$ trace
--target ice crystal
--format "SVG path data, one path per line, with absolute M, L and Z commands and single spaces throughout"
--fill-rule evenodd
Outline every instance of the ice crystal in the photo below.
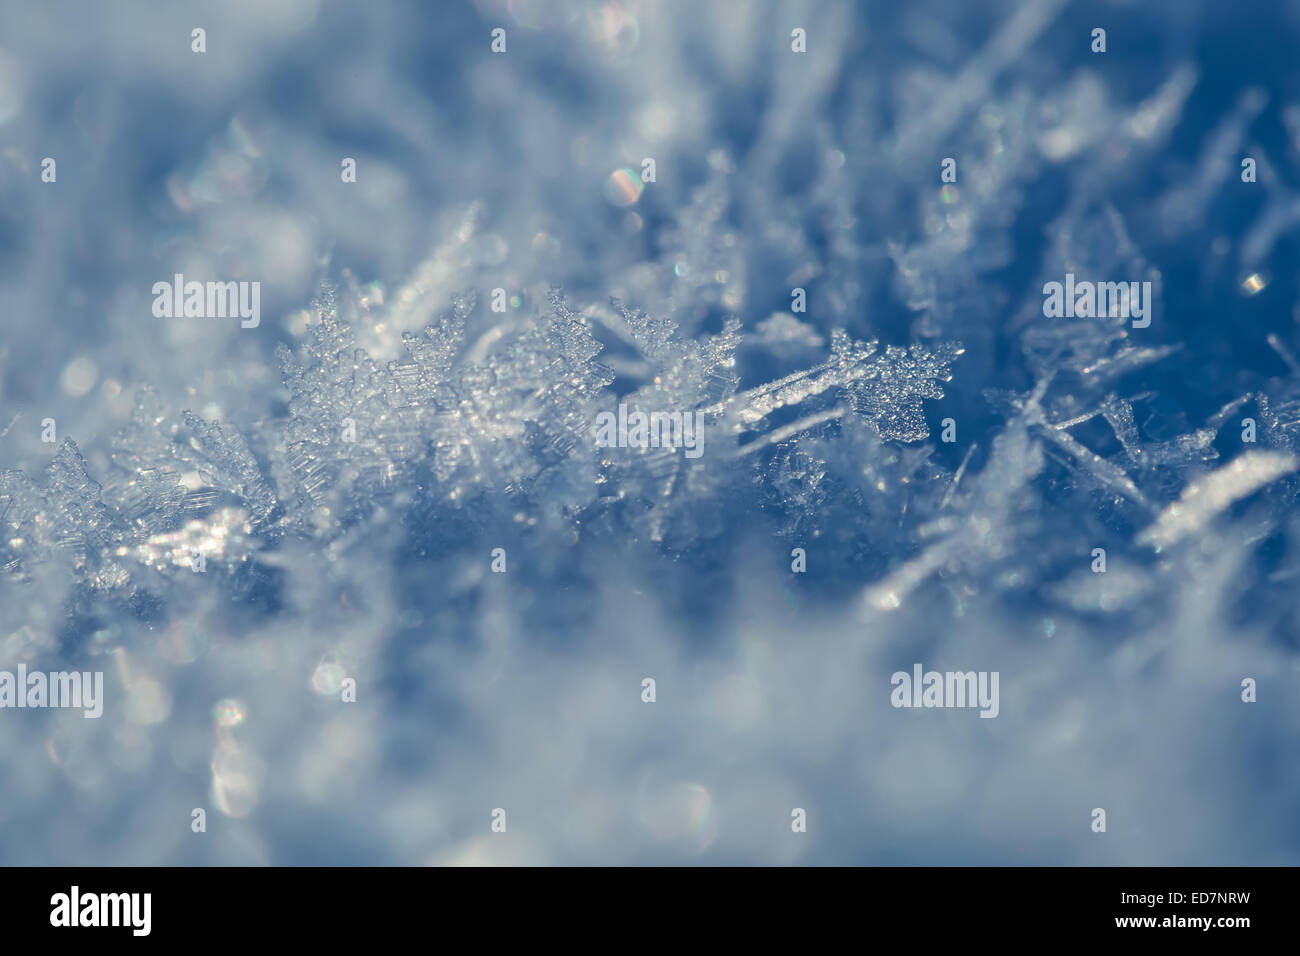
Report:
M 1185 488 L 1178 501 L 1168 506 L 1160 515 L 1157 522 L 1143 532 L 1138 539 L 1139 543 L 1149 544 L 1158 549 L 1174 543 L 1199 530 L 1212 518 L 1231 504 L 1281 476 L 1295 471 L 1300 465 L 1300 460 L 1292 455 L 1264 452 L 1247 452 L 1204 479 Z
M 65 440 L 47 467 L 43 486 L 39 486 L 23 473 L 11 470 L 0 474 L 0 501 L 5 502 L 2 522 L 8 550 L 7 569 L 22 574 L 34 563 L 57 560 L 96 588 L 111 588 L 127 582 L 127 572 L 113 556 L 122 534 L 111 508 L 103 502 L 101 486 L 87 473 L 86 462 L 74 441 Z

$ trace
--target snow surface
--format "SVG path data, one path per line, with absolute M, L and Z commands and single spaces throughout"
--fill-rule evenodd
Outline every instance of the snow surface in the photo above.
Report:
M 0 710 L 0 862 L 36 864 L 364 863 L 1293 864 L 1300 862 L 1296 579 L 1299 574 L 1300 353 L 1298 2 L 1246 16 L 1208 0 L 1150 4 L 923 0 L 901 4 L 665 2 L 420 3 L 244 0 L 213 4 L 0 2 L 0 668 L 104 670 L 107 702 L 98 721 L 71 710 Z M 891 708 L 889 676 L 918 661 L 928 669 L 1000 672 L 1000 714 Z M 174 276 L 262 282 L 262 322 L 153 317 L 151 285 Z M 1044 318 L 1041 287 L 1066 275 L 1153 284 L 1154 321 Z M 593 423 L 618 406 L 704 415 L 704 454 L 597 447 Z M 630 205 L 609 178 L 649 156 L 658 172 Z M 1108 53 L 1089 52 L 1092 27 L 1108 29 Z M 192 27 L 206 27 L 208 53 L 190 52 Z M 58 159 L 57 183 L 40 182 L 42 157 Z M 489 52 L 494 26 L 508 29 L 507 53 Z M 340 182 L 341 158 L 357 159 L 357 183 Z M 808 833 L 791 833 L 792 808 L 808 810 Z M 958 182 L 939 182 L 943 158 L 957 158 Z M 1240 181 L 1242 157 L 1258 161 L 1258 183 Z M 793 28 L 807 30 L 808 53 L 790 52 Z M 1091 832 L 1092 808 L 1107 809 L 1107 833 Z M 808 312 L 791 313 L 792 289 L 806 289 Z

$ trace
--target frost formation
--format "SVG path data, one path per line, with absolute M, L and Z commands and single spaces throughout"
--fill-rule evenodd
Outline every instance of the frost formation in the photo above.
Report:
M 1110 36 L 1143 25 L 1167 43 L 1153 60 L 1090 57 L 1065 0 L 990 4 L 798 5 L 813 48 L 798 57 L 764 4 L 642 4 L 640 33 L 556 0 L 486 72 L 449 71 L 437 96 L 412 95 L 413 77 L 437 59 L 377 30 L 362 123 L 392 155 L 361 158 L 357 187 L 315 184 L 304 168 L 335 170 L 341 143 L 287 112 L 204 117 L 216 134 L 155 181 L 105 194 L 166 195 L 164 222 L 124 204 L 98 208 L 146 265 L 102 293 L 103 328 L 15 330 L 0 346 L 0 394 L 24 396 L 0 415 L 0 518 L 0 644 L 7 660 L 93 662 L 114 675 L 103 728 L 0 729 L 0 752 L 41 753 L 0 790 L 0 803 L 29 810 L 52 793 L 82 833 L 102 833 L 94 800 L 159 818 L 207 800 L 244 835 L 214 850 L 154 835 L 104 838 L 105 858 L 158 861 L 293 862 L 310 856 L 300 824 L 366 836 L 336 850 L 338 861 L 498 860 L 679 862 L 714 848 L 722 861 L 908 862 L 890 837 L 901 823 L 941 862 L 1296 863 L 1287 786 L 1257 791 L 1253 773 L 1220 770 L 1245 750 L 1282 763 L 1300 726 L 1300 707 L 1276 691 L 1267 723 L 1237 716 L 1234 676 L 1294 674 L 1300 561 L 1300 341 L 1293 250 L 1300 218 L 1300 106 L 1276 91 L 1208 74 L 1184 40 L 1217 32 L 1213 5 L 1190 1 L 1166 22 L 1115 5 Z M 1003 670 L 1002 726 L 1014 745 L 882 720 L 876 678 L 912 661 Z M 157 270 L 165 262 L 192 255 L 220 276 L 266 266 L 266 321 L 219 337 L 178 319 L 146 325 L 134 304 Z M 1066 274 L 1153 283 L 1154 321 L 1044 318 L 1040 288 Z M 595 418 L 618 407 L 704 416 L 703 452 L 597 447 Z M 22 376 L 35 354 L 96 356 L 97 390 L 61 413 L 57 447 L 18 441 L 60 396 L 60 367 Z M 354 30 L 322 4 L 313 57 L 260 22 L 229 35 L 292 52 L 314 83 L 329 83 Z M 765 838 L 768 793 L 783 815 L 812 795 L 860 826 L 789 849 Z M 1096 780 L 1132 828 L 1104 849 L 1069 838 L 1043 807 L 1095 803 Z M 507 850 L 466 837 L 503 792 L 529 794 L 547 827 Z M 631 206 L 613 206 L 600 184 L 647 154 L 659 172 Z M 1219 763 L 1143 728 L 1209 713 L 1202 731 Z M 1194 783 L 1211 814 L 1263 822 L 1215 832 L 1169 811 Z M 618 698 L 650 672 L 660 681 L 662 724 L 642 723 Z M 292 253 L 338 244 L 319 284 Z M 11 228 L 49 219 L 17 190 Z M 435 36 L 467 37 L 481 25 L 450 12 Z M 213 705 L 244 702 L 246 722 L 214 726 Z M 344 674 L 364 688 L 354 712 L 336 708 Z M 562 65 L 530 51 L 526 36 L 569 51 Z M 34 858 L 20 836 L 0 836 L 15 861 Z M 1242 156 L 1258 161 L 1259 182 L 1239 181 Z M 957 183 L 938 181 L 945 156 L 957 158 Z M 790 312 L 792 289 L 807 289 L 808 312 Z M 791 571 L 792 549 L 807 551 L 807 574 Z M 1104 575 L 1088 569 L 1096 547 L 1108 552 Z M 970 848 L 944 841 L 961 820 Z

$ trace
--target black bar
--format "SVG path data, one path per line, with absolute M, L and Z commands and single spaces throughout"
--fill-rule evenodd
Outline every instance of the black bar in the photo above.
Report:
M 84 943 L 94 939 L 214 945 L 371 943 L 431 930 L 430 946 L 468 934 L 484 943 L 518 935 L 540 945 L 556 939 L 605 939 L 620 946 L 703 937 L 777 939 L 845 933 L 854 939 L 979 943 L 1128 938 L 1143 945 L 1206 940 L 1220 946 L 1287 932 L 1296 873 L 1286 868 L 1119 868 L 563 869 L 493 873 L 411 868 L 0 869 L 0 912 L 8 941 L 66 942 L 72 932 Z M 78 887 L 79 919 L 118 918 L 118 926 L 53 926 L 52 920 L 70 921 L 72 886 Z M 148 893 L 148 934 L 135 935 L 145 926 L 143 901 Z M 142 894 L 128 902 L 111 894 Z

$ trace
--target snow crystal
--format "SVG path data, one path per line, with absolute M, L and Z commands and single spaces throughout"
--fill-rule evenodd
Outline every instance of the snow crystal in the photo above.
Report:
M 1159 516 L 1157 521 L 1139 535 L 1138 542 L 1162 549 L 1201 529 L 1214 517 L 1236 501 L 1300 467 L 1300 460 L 1293 455 L 1259 451 L 1245 452 L 1232 462 L 1185 488 L 1178 500 L 1167 507 Z

